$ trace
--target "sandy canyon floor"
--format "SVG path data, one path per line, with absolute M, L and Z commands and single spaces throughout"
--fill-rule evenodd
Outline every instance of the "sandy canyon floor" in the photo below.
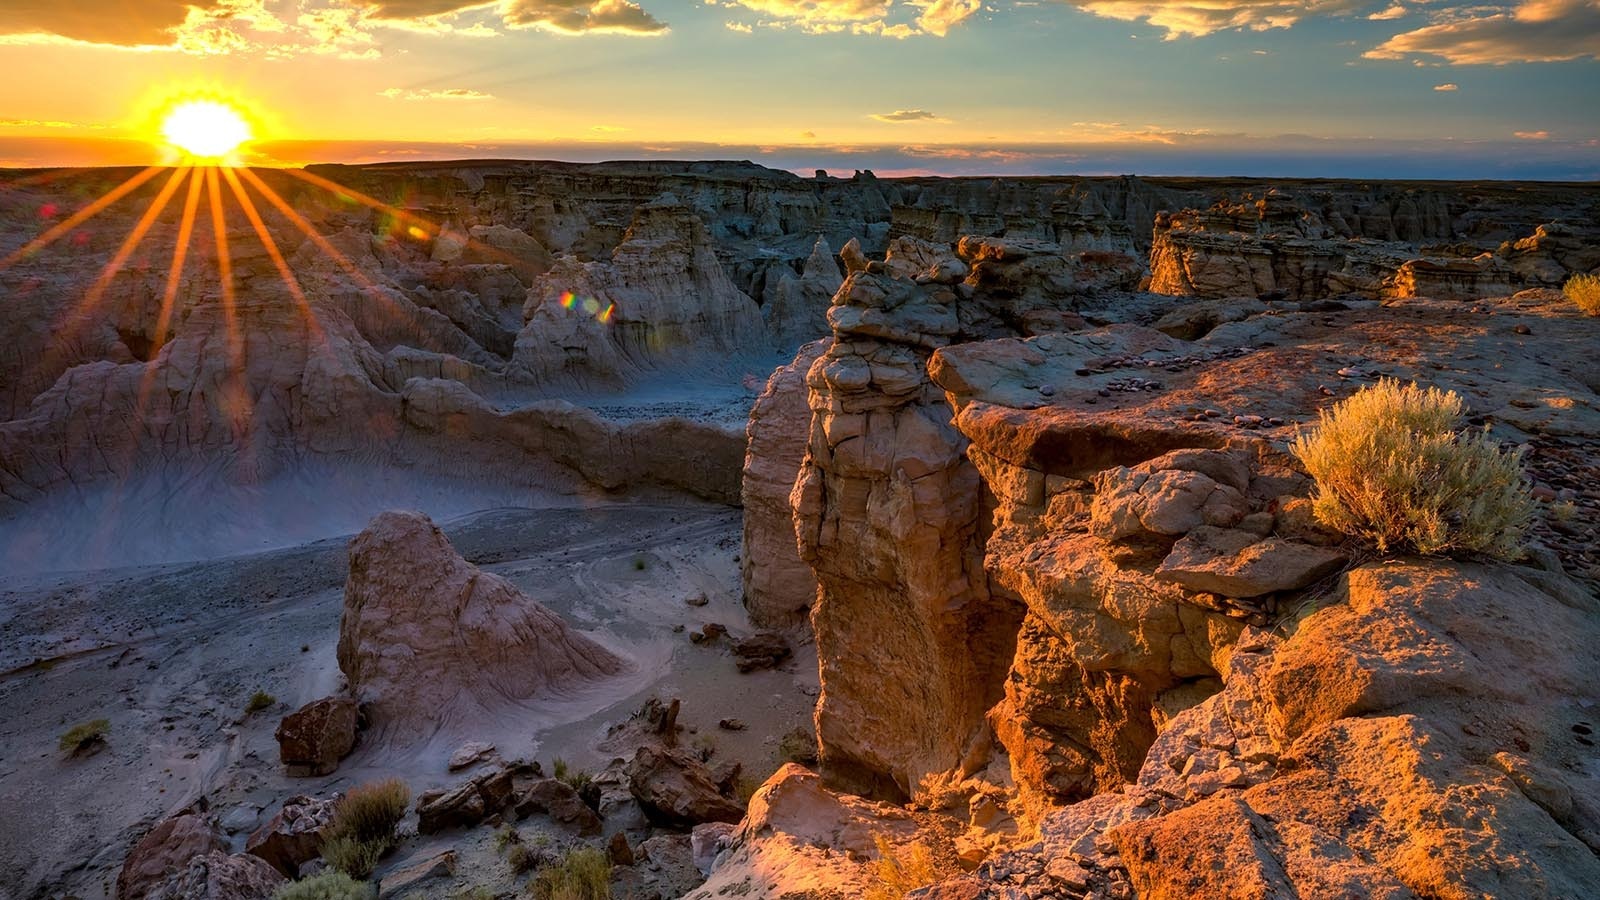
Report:
M 291 793 L 327 794 L 375 777 L 404 776 L 416 792 L 460 780 L 446 771 L 447 756 L 467 739 L 494 742 L 505 759 L 566 760 L 576 768 L 596 769 L 608 762 L 594 750 L 609 725 L 625 720 L 650 696 L 683 699 L 682 723 L 715 744 L 715 760 L 737 760 L 758 777 L 778 766 L 777 736 L 808 723 L 818 684 L 814 650 L 805 646 L 781 669 L 738 675 L 726 649 L 693 645 L 678 627 L 719 621 L 736 634 L 748 631 L 738 592 L 739 512 L 711 505 L 600 504 L 561 507 L 488 509 L 456 518 L 443 525 L 454 546 L 471 562 L 499 574 L 635 664 L 636 670 L 579 694 L 506 707 L 503 716 L 405 748 L 364 742 L 332 777 L 290 780 L 278 764 L 273 730 L 283 712 L 333 691 L 340 677 L 334 657 L 346 570 L 344 536 L 268 552 L 183 563 L 8 578 L 0 596 L 0 707 L 8 711 L 0 727 L 0 804 L 10 810 L 0 825 L 0 884 L 72 886 L 76 896 L 108 895 L 125 848 L 157 816 L 205 796 L 227 814 L 226 828 L 238 844 Z M 87 758 L 62 758 L 56 738 L 75 723 L 100 718 L 111 721 L 107 748 Z M 272 693 L 277 704 L 252 715 L 243 711 L 255 691 Z M 429 845 L 415 837 L 389 860 L 391 869 Z M 737 733 L 716 727 L 722 717 L 742 718 L 750 727 Z M 503 865 L 481 866 L 483 878 L 512 877 Z M 703 593 L 706 606 L 686 602 Z

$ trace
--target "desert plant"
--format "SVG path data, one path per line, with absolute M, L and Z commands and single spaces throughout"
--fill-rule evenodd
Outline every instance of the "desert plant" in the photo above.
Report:
M 552 762 L 553 777 L 567 784 L 581 793 L 593 780 L 592 775 L 584 769 L 573 770 L 563 758 L 554 758 Z
M 874 841 L 879 854 L 876 883 L 868 887 L 864 900 L 899 900 L 912 891 L 933 883 L 937 878 L 931 852 L 925 844 L 919 841 L 910 844 L 898 852 L 882 835 L 874 835 Z
M 391 845 L 392 840 L 361 840 L 349 835 L 325 836 L 319 846 L 320 855 L 332 870 L 360 879 L 368 879 Z
M 286 884 L 278 888 L 272 895 L 272 900 L 368 900 L 372 895 L 371 888 L 365 883 L 358 881 L 341 871 L 328 870 L 308 878 Z
M 545 858 L 545 853 L 540 849 L 524 844 L 518 843 L 511 846 L 506 854 L 506 861 L 512 871 L 518 874 L 523 874 L 538 868 Z
M 1380 552 L 1479 553 L 1503 559 L 1518 558 L 1534 504 L 1522 475 L 1521 450 L 1504 450 L 1484 433 L 1458 433 L 1463 417 L 1462 399 L 1455 393 L 1384 379 L 1323 411 L 1318 425 L 1297 437 L 1290 447 L 1317 483 L 1312 509 L 1321 525 L 1375 543 Z
M 250 715 L 269 708 L 276 703 L 276 699 L 272 694 L 259 690 L 251 696 L 245 707 L 245 714 Z
M 780 740 L 778 750 L 781 760 L 813 766 L 818 760 L 817 740 L 813 732 L 803 727 L 797 727 L 784 735 Z
M 1600 275 L 1590 274 L 1577 274 L 1568 279 L 1563 288 L 1563 294 L 1589 316 L 1600 316 Z
M 522 834 L 509 824 L 496 831 L 495 842 L 497 851 L 504 853 L 508 846 L 522 844 Z
M 74 726 L 60 736 L 58 745 L 61 750 L 76 754 L 84 751 L 97 744 L 105 742 L 109 729 L 109 720 L 102 718 L 81 723 Z
M 382 857 L 394 844 L 396 827 L 404 815 L 410 799 L 409 788 L 400 779 L 387 779 L 354 788 L 339 800 L 330 823 L 325 830 L 320 850 L 323 858 L 333 868 L 358 878 L 366 878 Z
M 610 863 L 603 851 L 590 847 L 582 847 L 571 850 L 558 860 L 540 870 L 535 878 L 529 882 L 529 890 L 537 900 L 610 900 Z

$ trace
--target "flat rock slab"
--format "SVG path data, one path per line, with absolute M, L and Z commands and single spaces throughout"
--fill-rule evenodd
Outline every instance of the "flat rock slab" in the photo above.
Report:
M 1155 577 L 1177 583 L 1190 590 L 1210 592 L 1229 597 L 1249 598 L 1279 591 L 1303 588 L 1337 571 L 1348 560 L 1344 553 L 1334 548 L 1320 547 L 1274 538 L 1263 539 L 1249 531 L 1201 526 L 1180 539 L 1154 573 Z

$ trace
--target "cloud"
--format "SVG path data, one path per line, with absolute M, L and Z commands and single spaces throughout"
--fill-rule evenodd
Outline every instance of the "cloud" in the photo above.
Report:
M 18 35 L 51 35 L 83 42 L 129 46 L 156 46 L 171 43 L 173 30 L 184 24 L 193 9 L 203 12 L 216 9 L 221 3 L 215 0 L 52 0 L 43 2 L 0 3 L 0 33 Z
M 891 123 L 926 122 L 947 123 L 951 120 L 942 118 L 931 112 L 920 109 L 913 109 L 909 110 L 897 110 L 891 113 L 879 114 L 872 114 L 868 117 L 880 122 Z
M 1370 14 L 1367 19 L 1377 21 L 1386 21 L 1398 19 L 1408 15 L 1407 8 L 1397 3 L 1381 11 Z
M 669 27 L 636 4 L 626 0 L 512 0 L 503 10 L 504 21 L 509 26 L 541 29 L 566 34 L 603 33 L 647 36 L 665 34 Z
M 983 9 L 982 0 L 837 0 L 726 0 L 726 6 L 741 6 L 766 16 L 759 26 L 780 29 L 795 29 L 808 34 L 833 34 L 848 33 L 901 39 L 923 35 L 941 37 Z M 890 21 L 891 17 L 904 19 L 906 10 L 917 10 L 913 21 Z
M 1544 141 L 1550 139 L 1550 132 L 1543 130 L 1536 131 L 1517 131 L 1513 132 L 1513 136 L 1518 139 L 1524 140 Z
M 1363 55 L 1370 59 L 1405 59 L 1419 56 L 1436 57 L 1456 65 L 1562 61 L 1588 57 L 1600 59 L 1600 4 L 1592 0 L 1527 0 L 1513 7 L 1477 7 L 1435 14 L 1430 25 L 1396 35 Z
M 753 28 L 749 24 L 731 21 L 726 21 L 724 24 L 725 28 L 736 33 L 749 34 L 753 33 Z
M 1202 36 L 1221 30 L 1235 29 L 1257 31 L 1290 27 L 1302 18 L 1312 15 L 1352 15 L 1368 5 L 1368 0 L 1308 0 L 1299 4 L 1280 0 L 1178 0 L 1174 2 L 1159 0 L 1066 0 L 1072 5 L 1097 16 L 1125 21 L 1144 21 L 1165 31 L 1168 41 L 1183 36 Z
M 1459 86 L 1454 83 L 1444 83 L 1433 86 L 1433 90 L 1437 92 L 1456 92 L 1459 90 Z
M 446 100 L 467 101 L 477 101 L 493 99 L 493 95 L 475 90 L 458 88 L 444 89 L 412 89 L 390 88 L 379 92 L 380 95 L 392 99 L 412 101 Z
M 950 29 L 981 11 L 983 7 L 980 0 L 934 0 L 924 8 L 917 20 L 917 26 L 922 32 L 940 37 L 946 36 Z

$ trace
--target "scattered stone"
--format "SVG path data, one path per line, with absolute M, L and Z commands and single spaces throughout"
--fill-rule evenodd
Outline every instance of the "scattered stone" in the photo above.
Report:
M 632 791 L 650 818 L 665 825 L 684 827 L 710 821 L 738 822 L 743 816 L 744 809 L 724 796 L 706 766 L 698 759 L 683 750 L 645 746 L 640 748 L 626 768 Z
M 318 858 L 325 829 L 333 817 L 339 795 L 324 801 L 305 795 L 297 795 L 286 800 L 277 814 L 248 837 L 244 851 L 262 859 L 288 878 L 298 878 L 302 866 L 308 861 Z
M 309 703 L 284 718 L 274 732 L 279 745 L 280 760 L 291 777 L 314 777 L 330 774 L 336 770 L 339 763 L 355 746 L 360 715 L 357 702 L 349 697 L 328 697 Z
M 791 656 L 792 650 L 786 638 L 779 634 L 770 632 L 762 632 L 738 641 L 733 648 L 738 670 L 743 673 L 775 667 Z
M 496 748 L 493 744 L 481 742 L 468 742 L 456 749 L 448 760 L 447 767 L 450 772 L 458 771 L 490 760 L 495 757 Z
M 635 862 L 636 857 L 625 832 L 617 832 L 612 835 L 607 844 L 607 857 L 613 866 L 632 866 Z
M 747 726 L 743 720 L 736 718 L 725 718 L 720 720 L 718 724 L 720 729 L 731 731 L 742 731 L 746 730 Z
M 458 861 L 455 850 L 446 850 L 413 862 L 409 860 L 402 863 L 393 871 L 381 878 L 378 883 L 378 900 L 417 895 L 431 895 L 431 890 L 421 887 L 427 883 L 454 877 Z
M 121 900 L 141 900 L 165 879 L 169 873 L 186 870 L 192 860 L 213 852 L 226 855 L 228 844 L 205 813 L 203 807 L 189 809 L 160 822 L 137 842 L 130 851 L 117 878 L 117 897 Z
M 558 779 L 545 779 L 528 786 L 515 800 L 515 811 L 520 819 L 538 813 L 545 813 L 554 821 L 584 836 L 601 834 L 602 825 L 601 819 L 583 800 L 576 789 Z

